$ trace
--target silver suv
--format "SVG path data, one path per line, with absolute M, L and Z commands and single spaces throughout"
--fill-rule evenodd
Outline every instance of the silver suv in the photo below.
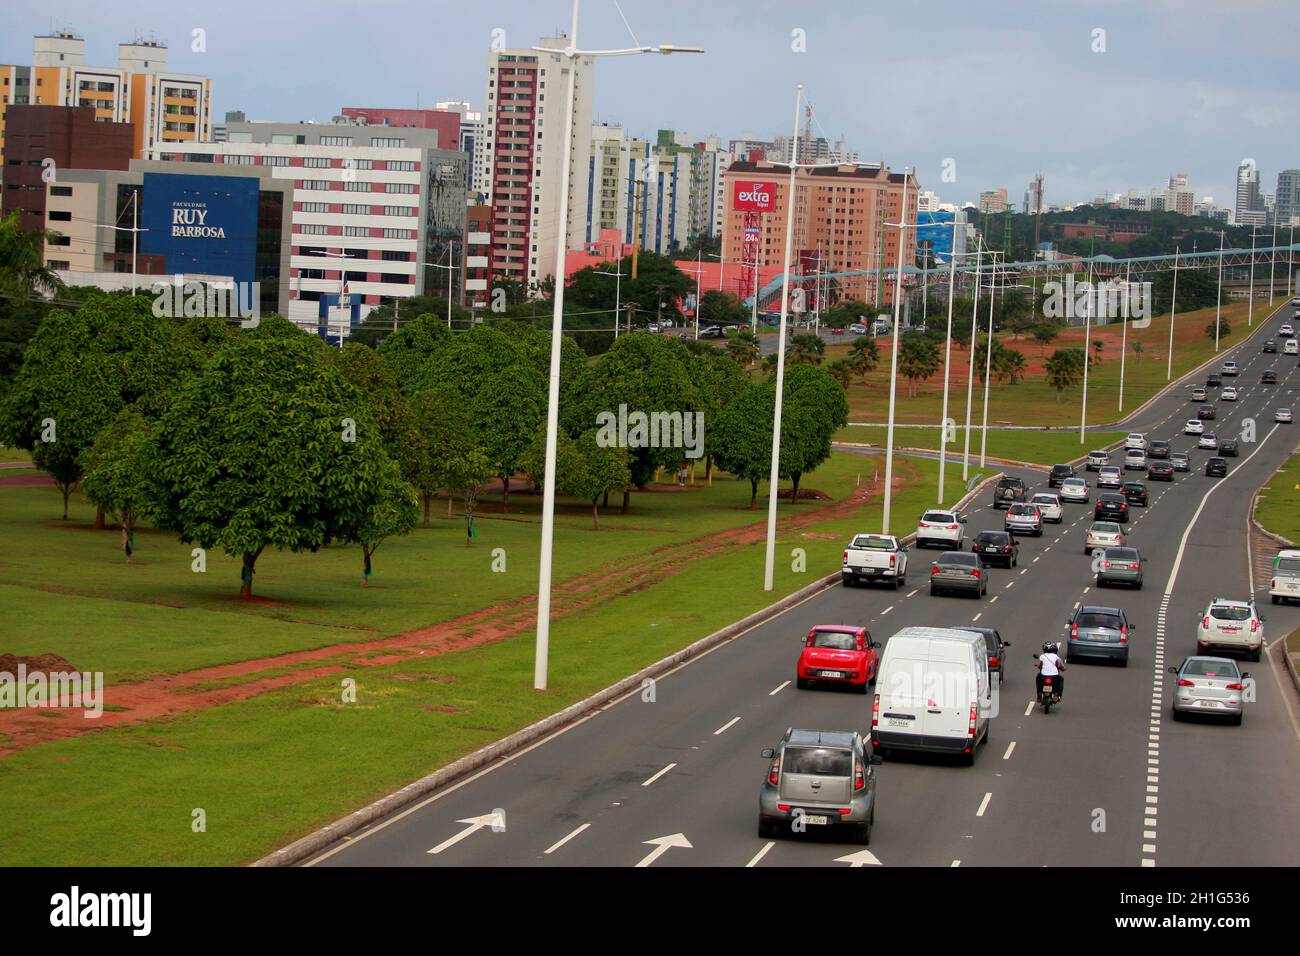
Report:
M 867 755 L 862 737 L 856 732 L 804 730 L 790 728 L 776 747 L 762 750 L 761 756 L 770 761 L 759 795 L 758 835 L 762 838 L 772 837 L 780 826 L 798 834 L 812 828 L 843 826 L 851 829 L 857 843 L 869 845 L 876 800 L 876 779 L 874 767 L 882 762 L 880 757 Z

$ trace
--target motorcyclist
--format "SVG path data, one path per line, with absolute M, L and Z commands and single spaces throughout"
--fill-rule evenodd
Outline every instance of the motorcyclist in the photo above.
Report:
M 1057 653 L 1058 645 L 1051 642 L 1042 644 L 1042 651 L 1035 665 L 1039 673 L 1036 679 L 1037 692 L 1041 696 L 1044 678 L 1049 677 L 1053 678 L 1055 689 L 1055 697 L 1063 698 L 1063 672 L 1066 666 Z

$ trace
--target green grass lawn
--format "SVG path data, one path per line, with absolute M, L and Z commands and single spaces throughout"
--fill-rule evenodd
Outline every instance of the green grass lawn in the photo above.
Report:
M 1088 431 L 1084 444 L 1080 443 L 1077 430 L 1051 431 L 1000 431 L 989 429 L 987 437 L 986 456 L 1049 465 L 1067 461 L 1123 438 L 1125 433 L 1117 431 Z M 937 428 L 895 428 L 895 446 L 938 450 L 941 431 Z M 887 428 L 875 426 L 848 426 L 837 433 L 836 439 L 840 441 L 865 443 L 883 447 L 887 438 Z M 951 461 L 961 462 L 965 440 L 964 432 L 959 428 L 954 441 L 949 442 L 948 451 Z M 973 430 L 969 439 L 972 463 L 978 462 L 982 438 L 978 430 Z
M 1261 490 L 1255 514 L 1256 520 L 1268 530 L 1300 545 L 1300 453 L 1291 456 Z
M 762 591 L 762 543 L 723 550 L 648 588 L 555 620 L 552 630 L 550 689 L 542 694 L 531 690 L 533 639 L 531 632 L 493 645 L 352 672 L 359 690 L 355 705 L 340 701 L 340 678 L 323 678 L 242 701 L 144 725 L 109 729 L 71 740 L 33 746 L 0 760 L 0 862 L 7 864 L 228 864 L 248 861 L 522 726 L 561 708 L 838 567 L 843 542 L 854 532 L 879 528 L 880 503 L 877 499 L 855 514 L 780 533 L 775 593 Z M 181 638 L 195 659 L 214 656 L 199 649 L 214 638 L 229 644 L 226 655 L 252 656 L 244 645 L 295 641 L 288 622 L 254 614 L 208 611 L 179 636 L 173 621 L 144 613 L 127 628 L 105 609 L 103 642 L 121 646 L 105 655 L 147 669 L 147 655 L 129 644 L 154 645 L 178 664 L 185 655 L 169 643 Z M 894 507 L 903 527 L 937 498 L 937 463 L 902 459 L 898 470 L 911 481 L 895 498 Z M 857 482 L 862 456 L 836 453 L 808 487 L 849 489 Z M 51 598 L 49 594 L 13 586 L 4 595 L 7 618 L 19 618 Z M 586 552 L 604 533 L 568 528 L 563 549 Z M 80 666 L 64 632 L 47 629 L 38 648 L 63 653 Z M 206 811 L 207 833 L 191 832 L 191 810 Z M 320 576 L 319 556 L 286 557 Z M 806 549 L 806 571 L 794 572 L 791 551 Z M 961 496 L 960 481 L 949 472 L 946 501 Z M 232 620 L 233 631 L 210 632 L 223 615 Z M 92 639 L 80 637 L 77 651 L 90 654 Z M 78 599 L 67 603 L 88 608 L 102 599 Z M 487 560 L 483 543 L 471 553 Z M 339 600 L 349 611 L 357 599 Z M 127 601 L 118 610 L 139 610 Z

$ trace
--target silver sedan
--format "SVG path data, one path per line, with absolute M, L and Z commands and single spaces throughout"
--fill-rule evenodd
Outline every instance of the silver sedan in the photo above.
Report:
M 1194 656 L 1185 659 L 1180 667 L 1170 667 L 1169 672 L 1177 677 L 1172 710 L 1173 720 L 1182 720 L 1185 714 L 1194 713 L 1228 718 L 1235 725 L 1242 724 L 1244 683 L 1250 674 L 1239 670 L 1237 663 L 1231 659 L 1205 656 Z
M 1095 550 L 1113 547 L 1123 547 L 1125 543 L 1125 538 L 1122 528 L 1118 523 L 1109 521 L 1094 521 L 1087 530 L 1085 538 L 1084 554 L 1092 554 Z

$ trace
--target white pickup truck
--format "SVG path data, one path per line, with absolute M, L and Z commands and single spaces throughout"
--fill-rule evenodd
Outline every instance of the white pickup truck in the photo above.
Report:
M 871 534 L 858 534 L 849 544 L 843 553 L 842 574 L 842 585 L 847 586 L 878 580 L 889 581 L 898 589 L 905 585 L 908 560 L 908 552 L 897 537 L 891 535 Z

